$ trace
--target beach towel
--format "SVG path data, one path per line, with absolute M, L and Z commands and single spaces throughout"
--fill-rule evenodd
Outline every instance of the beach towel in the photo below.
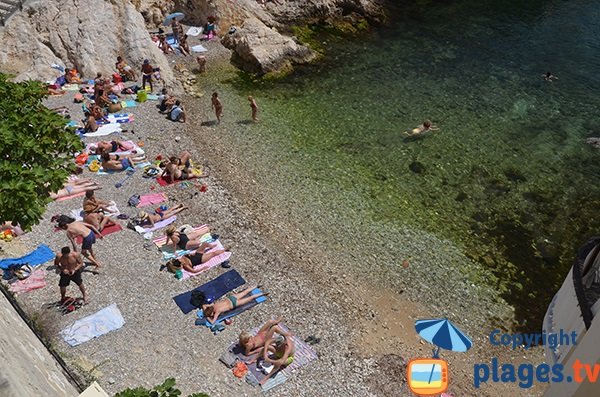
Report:
M 100 126 L 97 131 L 85 133 L 83 136 L 86 137 L 95 137 L 108 135 L 114 133 L 121 133 L 122 131 L 120 124 L 107 124 Z
M 122 101 L 121 103 L 121 107 L 124 108 L 128 108 L 135 107 L 137 106 L 137 102 L 134 100 L 129 100 L 125 101 Z
M 259 304 L 267 300 L 267 296 L 262 296 L 255 299 L 250 302 L 224 313 L 221 313 L 215 323 L 211 324 L 208 319 L 204 317 L 202 310 L 198 310 L 197 315 L 199 319 L 204 320 L 203 325 L 210 328 L 211 327 L 218 323 L 220 323 L 229 318 L 231 318 L 245 311 L 250 309 Z M 263 292 L 258 288 L 256 288 L 251 291 L 251 295 Z
M 170 224 L 176 221 L 177 220 L 177 216 L 172 216 L 172 217 L 165 219 L 155 223 L 153 227 L 144 228 L 140 226 L 135 226 L 135 229 L 138 233 L 143 234 L 150 233 L 165 227 Z
M 184 255 L 196 253 L 196 250 L 187 250 L 177 249 L 174 253 L 171 246 L 165 246 L 164 244 L 159 248 L 162 253 L 164 261 L 175 258 L 179 258 Z M 210 233 L 207 232 L 201 236 L 199 240 L 202 242 L 211 243 L 215 241 Z M 194 228 L 194 230 L 198 230 L 198 228 Z M 162 236 L 165 237 L 167 236 Z
M 159 100 L 159 95 L 153 94 L 148 94 L 147 96 L 147 100 L 152 100 L 156 101 Z
M 135 207 L 140 208 L 145 206 L 158 204 L 167 200 L 168 198 L 165 193 L 152 193 L 154 194 L 150 194 L 142 195 L 140 198 L 140 203 Z
M 227 251 L 223 253 L 213 257 L 207 261 L 198 265 L 194 267 L 195 273 L 191 273 L 182 268 L 183 275 L 181 281 L 198 275 L 205 271 L 214 267 L 228 260 L 231 256 L 231 252 Z M 224 249 L 224 248 L 220 241 L 216 239 L 216 246 L 205 252 L 210 252 L 216 250 L 220 250 Z
M 122 230 L 122 227 L 117 222 L 115 225 L 107 226 L 103 229 L 101 233 L 104 237 L 110 234 L 118 232 Z M 83 240 L 81 236 L 76 236 L 75 240 L 77 244 L 81 244 Z M 97 233 L 96 235 L 95 233 L 96 237 L 98 237 Z
M 153 240 L 153 242 L 159 249 L 163 247 L 166 243 L 167 237 L 168 236 L 164 235 Z M 194 232 L 205 234 L 210 232 L 210 229 L 208 225 L 204 224 L 193 228 Z M 181 227 L 180 229 L 177 230 L 181 230 Z
M 124 150 L 114 152 L 110 152 L 110 154 L 123 156 L 124 155 L 135 155 L 136 157 L 140 157 L 145 154 L 144 150 L 140 147 L 130 140 L 122 141 L 122 142 L 132 148 L 129 150 Z M 86 152 L 92 155 L 95 150 L 96 149 L 92 149 L 96 147 L 98 142 L 87 143 L 85 151 Z
M 66 196 L 65 196 L 55 199 L 55 201 L 59 202 L 71 199 L 73 198 L 80 197 L 84 196 L 86 193 L 85 191 L 78 193 Z
M 99 125 L 114 124 L 118 124 L 129 123 L 134 121 L 134 117 L 132 114 L 128 114 L 124 113 L 125 114 L 110 114 L 105 118 L 109 121 L 102 120 L 98 120 L 97 123 Z
M 285 375 L 284 381 L 290 376 L 292 372 L 310 363 L 318 358 L 316 351 L 299 337 L 295 335 L 292 335 L 292 340 L 295 346 L 294 361 L 287 367 L 278 372 Z M 250 358 L 244 354 L 244 350 L 237 341 L 230 345 L 228 350 L 237 356 L 241 361 L 246 361 Z M 257 367 L 257 363 L 256 362 L 252 364 L 247 364 L 250 374 L 256 378 L 259 382 L 267 376 Z M 266 391 L 275 386 L 284 382 L 273 382 L 269 380 L 262 387 L 263 391 Z M 289 332 L 289 330 L 285 325 L 280 323 L 279 326 L 284 332 Z M 252 332 L 253 336 L 258 332 L 259 328 L 255 328 Z M 278 374 L 271 378 L 276 379 L 280 376 Z
M 125 322 L 116 304 L 113 304 L 95 313 L 76 321 L 69 327 L 60 332 L 65 342 L 72 346 L 76 346 L 92 339 L 103 335 L 111 331 L 121 328 Z
M 245 280 L 243 278 L 236 270 L 232 269 L 207 283 L 194 289 L 195 290 L 203 292 L 207 299 L 214 301 L 218 299 L 227 293 L 245 284 Z M 187 314 L 197 308 L 190 304 L 190 301 L 192 290 L 173 297 L 173 300 L 184 314 Z
M 38 267 L 33 271 L 29 277 L 23 280 L 18 280 L 10 284 L 9 290 L 14 293 L 18 294 L 26 292 L 45 287 L 47 283 L 45 279 L 47 273 L 45 269 Z
M 203 52 L 207 52 L 208 50 L 203 46 L 199 44 L 198 45 L 192 46 L 191 49 L 192 52 L 202 53 Z
M 36 266 L 44 263 L 54 259 L 55 255 L 53 251 L 45 244 L 40 244 L 35 250 L 28 254 L 24 256 L 16 258 L 8 258 L 0 260 L 0 269 L 8 269 L 11 265 L 18 264 L 28 264 L 32 266 Z
M 174 180 L 169 177 L 165 178 L 161 176 L 157 177 L 156 182 L 161 186 L 166 186 L 181 182 L 189 181 L 193 179 L 196 179 L 197 177 L 196 175 L 192 175 L 190 178 L 183 180 Z

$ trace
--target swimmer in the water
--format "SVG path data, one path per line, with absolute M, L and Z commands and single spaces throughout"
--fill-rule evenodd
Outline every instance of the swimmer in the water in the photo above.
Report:
M 433 125 L 431 121 L 429 120 L 424 120 L 422 124 L 411 131 L 405 131 L 404 134 L 410 136 L 417 136 L 425 133 L 429 131 L 438 131 L 439 129 L 437 126 Z
M 549 81 L 558 80 L 558 77 L 554 75 L 550 72 L 549 71 L 545 73 L 547 74 L 542 75 L 544 78 L 544 80 Z

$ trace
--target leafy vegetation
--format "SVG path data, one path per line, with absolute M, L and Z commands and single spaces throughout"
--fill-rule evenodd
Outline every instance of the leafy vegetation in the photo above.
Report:
M 65 128 L 65 119 L 45 107 L 42 102 L 48 93 L 42 82 L 31 81 L 16 83 L 10 81 L 9 76 L 0 74 L 0 154 L 0 221 L 12 220 L 20 223 L 23 228 L 29 229 L 40 220 L 50 199 L 49 194 L 60 189 L 68 176 L 75 168 L 72 158 L 74 153 L 82 149 L 83 145 L 71 128 Z
M 155 386 L 153 389 L 149 390 L 142 387 L 138 387 L 134 389 L 129 388 L 123 391 L 116 394 L 115 397 L 176 397 L 181 395 L 181 391 L 175 387 L 177 381 L 173 378 L 168 378 L 160 385 Z M 206 393 L 195 393 L 188 396 L 189 397 L 209 397 Z

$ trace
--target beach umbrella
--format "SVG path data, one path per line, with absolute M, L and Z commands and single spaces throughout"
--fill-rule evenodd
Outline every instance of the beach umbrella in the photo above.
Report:
M 420 337 L 437 346 L 437 349 L 434 353 L 434 358 L 438 358 L 439 350 L 440 348 L 457 352 L 465 352 L 472 347 L 472 341 L 461 331 L 447 319 L 431 319 L 427 320 L 417 320 L 415 323 L 415 328 Z
M 173 13 L 168 15 L 165 19 L 163 23 L 164 26 L 168 26 L 172 21 L 173 20 L 178 20 L 178 21 L 182 20 L 185 16 L 183 13 L 179 12 L 175 13 Z
M 415 323 L 415 328 L 420 337 L 435 345 L 438 349 L 433 351 L 433 358 L 438 358 L 440 348 L 458 352 L 465 352 L 472 347 L 472 341 L 461 331 L 447 319 L 430 319 L 428 320 L 417 320 Z M 432 365 L 432 369 L 429 378 L 430 383 L 434 372 L 435 365 Z

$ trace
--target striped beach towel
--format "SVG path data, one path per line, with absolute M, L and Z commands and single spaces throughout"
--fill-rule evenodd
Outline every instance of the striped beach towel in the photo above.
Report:
M 184 280 L 193 277 L 226 261 L 231 257 L 231 252 L 226 251 L 226 252 L 213 257 L 209 260 L 201 264 L 194 267 L 194 269 L 198 273 L 192 273 L 182 270 L 183 274 L 182 280 Z M 216 246 L 211 249 L 207 252 L 224 249 L 224 248 L 220 241 L 216 239 Z M 209 234 L 206 234 L 202 237 L 209 236 Z

